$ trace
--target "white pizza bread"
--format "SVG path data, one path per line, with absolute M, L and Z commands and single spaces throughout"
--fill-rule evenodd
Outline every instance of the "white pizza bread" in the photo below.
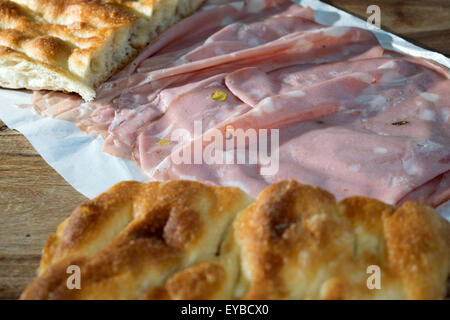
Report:
M 87 102 L 95 97 L 95 88 L 119 69 L 131 61 L 143 47 L 163 31 L 198 8 L 204 0 L 23 0 L 0 0 L 0 86 L 6 88 L 21 88 L 37 90 L 44 89 L 79 93 Z

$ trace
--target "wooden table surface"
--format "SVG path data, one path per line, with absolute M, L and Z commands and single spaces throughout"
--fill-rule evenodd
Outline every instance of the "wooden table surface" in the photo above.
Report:
M 44 161 L 24 137 L 19 132 L 8 129 L 0 120 L 0 299 L 17 299 L 24 288 L 35 276 L 35 271 L 39 263 L 41 250 L 48 236 L 55 231 L 58 224 L 71 213 L 74 208 L 87 199 L 75 190 Z M 329 3 L 363 18 L 367 17 L 366 9 L 369 5 L 376 4 L 380 6 L 382 27 L 407 39 L 421 46 L 450 55 L 450 0 L 444 0 L 345 0 L 328 0 Z

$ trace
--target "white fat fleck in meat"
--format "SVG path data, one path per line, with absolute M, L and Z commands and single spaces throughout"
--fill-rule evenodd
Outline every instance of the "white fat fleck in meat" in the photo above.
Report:
M 263 112 L 262 108 L 258 107 L 256 109 L 255 107 L 252 111 L 252 115 L 259 117 L 262 117 L 263 116 Z
M 217 121 L 223 120 L 227 115 L 228 117 L 229 111 L 227 110 L 219 110 L 214 114 L 214 118 L 210 123 L 208 126 L 208 128 L 210 128 L 216 124 L 216 120 Z
M 378 154 L 383 154 L 387 153 L 387 149 L 382 147 L 377 147 L 373 149 L 373 153 Z
M 363 109 L 363 115 L 366 116 L 376 110 L 378 111 L 382 111 L 386 109 L 389 105 L 387 100 L 385 96 L 379 95 L 365 94 L 367 95 L 362 95 L 358 97 L 357 97 L 355 101 L 360 105 L 365 107 L 367 107 Z
M 341 105 L 339 105 L 338 110 L 339 112 L 350 113 L 354 112 L 354 110 L 349 110 L 345 107 L 347 106 Z
M 204 88 L 217 87 L 222 86 L 222 83 L 218 81 L 215 81 L 208 84 L 209 85 L 204 86 Z
M 324 30 L 323 33 L 324 35 L 336 37 L 340 37 L 347 33 L 350 29 L 349 27 L 342 27 L 338 26 L 340 27 L 330 27 Z
M 265 1 L 263 0 L 249 0 L 248 3 L 248 10 L 247 8 L 248 13 L 257 13 L 261 11 L 265 8 Z
M 120 124 L 126 120 L 122 117 L 115 116 L 111 123 L 109 127 L 109 130 L 113 130 L 120 126 Z
M 445 122 L 449 121 L 450 111 L 449 109 L 444 108 L 441 112 L 442 120 Z
M 259 107 L 265 112 L 270 113 L 276 111 L 276 108 L 272 98 L 268 97 L 269 98 L 266 98 L 260 102 L 260 106 Z
M 394 98 L 391 104 L 393 106 L 395 106 L 403 102 L 406 99 L 402 96 L 401 96 Z
M 390 185 L 393 187 L 395 187 L 401 184 L 407 184 L 408 180 L 404 177 L 398 176 L 391 176 L 390 179 Z
M 352 36 L 352 38 L 351 36 L 352 41 L 356 41 L 360 39 L 361 37 L 361 32 L 360 30 L 356 30 L 356 31 Z
M 198 177 L 194 176 L 190 176 L 181 174 L 179 174 L 179 179 L 182 180 L 198 181 Z
M 241 11 L 244 7 L 245 3 L 244 5 L 244 2 L 240 1 L 241 2 L 232 2 L 230 5 L 238 11 Z
M 114 87 L 114 83 L 110 82 L 106 82 L 102 84 L 101 87 L 105 89 L 112 89 Z
M 258 100 L 263 98 L 264 96 L 263 92 L 260 89 L 256 88 L 252 88 L 251 90 L 250 88 L 249 95 L 250 95 L 256 99 Z
M 314 44 L 312 42 L 305 39 L 298 39 L 296 42 L 297 47 L 299 47 L 298 50 L 300 52 L 305 52 L 309 50 L 313 47 Z M 315 60 L 318 61 L 319 59 Z
M 402 161 L 402 165 L 405 172 L 409 175 L 416 175 L 420 173 L 420 170 L 418 166 L 417 165 L 415 158 L 412 157 L 405 160 L 404 158 Z
M 415 145 L 416 148 L 419 152 L 426 153 L 432 152 L 440 149 L 443 148 L 443 145 L 441 144 L 427 139 L 420 142 Z
M 388 102 L 385 96 L 381 95 L 377 95 L 376 97 L 369 102 L 370 108 L 374 110 L 377 109 L 381 110 L 385 110 L 386 107 L 388 107 Z
M 294 86 L 299 82 L 301 81 L 301 77 L 295 74 L 289 74 L 289 75 L 282 77 L 280 77 L 283 84 L 288 84 L 286 85 Z
M 255 47 L 259 45 L 260 44 L 258 39 L 253 37 L 250 37 L 247 42 L 249 46 Z
M 304 96 L 306 95 L 304 91 L 298 90 L 294 90 L 296 91 L 291 91 L 286 93 L 287 96 L 295 98 L 299 98 Z
M 233 23 L 234 21 L 235 20 L 231 17 L 228 16 L 226 17 L 223 19 L 222 18 L 221 25 L 223 27 L 224 27 Z
M 402 86 L 406 84 L 407 78 L 405 77 L 392 78 L 392 77 L 389 73 L 385 73 L 387 74 L 382 75 L 379 82 L 388 84 L 391 86 Z
M 82 110 L 93 111 L 96 109 L 90 102 L 82 102 L 84 103 L 80 104 L 79 108 L 84 109 Z
M 393 61 L 389 61 L 378 67 L 378 69 L 385 69 L 394 68 L 395 66 L 395 62 Z
M 207 38 L 204 42 L 205 46 L 206 44 L 210 44 L 216 41 L 212 38 L 211 37 Z
M 217 168 L 216 173 L 219 178 L 224 178 L 224 172 L 226 168 L 225 166 L 221 166 Z
M 239 23 L 237 29 L 243 31 L 248 31 L 250 28 L 248 24 L 244 23 Z
M 372 83 L 372 77 L 370 74 L 366 73 L 363 73 L 359 72 L 354 74 L 354 78 L 355 78 L 362 81 L 366 83 Z
M 264 35 L 267 30 L 267 26 L 265 25 L 261 25 L 260 27 L 259 25 L 258 32 L 258 36 L 262 36 L 260 37 L 264 36 Z M 287 33 L 285 32 L 282 34 L 284 35 Z M 275 30 L 278 31 L 278 30 L 279 29 Z
M 201 11 L 207 11 L 212 10 L 217 8 L 217 5 L 206 5 L 201 7 Z
M 157 134 L 156 135 L 157 138 L 162 139 L 168 136 L 168 135 L 172 129 L 174 124 L 175 123 L 171 123 L 168 127 L 161 132 Z
M 217 47 L 213 50 L 215 50 L 215 54 L 218 55 L 223 55 L 227 53 L 222 49 L 223 48 Z
M 92 110 L 88 110 L 90 109 L 80 107 L 77 111 L 80 118 L 84 118 L 86 115 L 90 115 L 91 111 Z
M 428 121 L 436 121 L 436 116 L 434 111 L 429 109 L 422 109 L 421 111 L 420 109 L 419 117 L 420 119 Z
M 294 144 L 290 144 L 288 149 L 290 156 L 294 159 L 298 158 L 298 154 L 296 146 Z
M 353 164 L 349 166 L 348 169 L 353 172 L 358 172 L 360 169 L 360 164 Z
M 331 71 L 327 73 L 332 77 L 336 77 L 345 75 L 350 73 L 350 71 L 341 71 L 339 72 L 335 71 Z
M 439 98 L 439 96 L 435 94 L 432 93 L 422 92 L 421 91 L 420 96 L 423 98 L 428 101 L 432 102 L 436 102 Z
M 311 63 L 320 64 L 324 63 L 328 63 L 333 59 L 328 58 L 318 58 L 320 59 L 316 59 Z

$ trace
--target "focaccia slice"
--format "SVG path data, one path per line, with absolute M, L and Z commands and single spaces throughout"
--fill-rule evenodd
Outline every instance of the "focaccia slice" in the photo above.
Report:
M 141 49 L 160 33 L 199 7 L 204 0 L 65 0 L 0 0 L 0 86 L 7 88 L 23 88 L 36 90 L 45 89 L 79 93 L 87 102 L 95 97 L 95 87 L 107 79 L 116 71 L 132 60 Z
M 450 273 L 450 224 L 430 207 L 409 201 L 399 208 L 365 197 L 351 197 L 337 203 L 333 195 L 317 187 L 302 185 L 292 180 L 279 183 L 266 188 L 249 208 L 239 216 L 235 224 L 237 244 L 240 248 L 242 265 L 240 287 L 244 288 L 242 297 L 248 299 L 436 299 L 445 298 L 447 279 Z M 372 278 L 380 270 L 379 283 Z
M 122 182 L 98 197 L 78 207 L 70 217 L 58 227 L 58 232 L 50 237 L 44 250 L 39 271 L 40 277 L 23 293 L 22 298 L 47 299 L 137 299 L 150 289 L 162 285 L 166 278 L 175 272 L 204 261 L 209 261 L 215 258 L 235 216 L 249 205 L 253 200 L 238 188 L 208 186 L 194 181 L 171 181 L 166 183 L 154 182 L 146 184 L 135 182 Z M 66 269 L 71 265 L 79 266 L 81 275 L 81 290 L 69 290 L 66 285 L 67 277 Z

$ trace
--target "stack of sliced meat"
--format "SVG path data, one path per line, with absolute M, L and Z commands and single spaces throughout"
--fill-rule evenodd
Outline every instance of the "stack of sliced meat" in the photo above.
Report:
M 33 108 L 42 115 L 77 122 L 80 129 L 92 134 L 100 134 L 105 138 L 104 151 L 114 155 L 135 160 L 150 179 L 191 179 L 218 184 L 238 186 L 255 196 L 269 184 L 289 178 L 308 184 L 321 186 L 341 198 L 356 195 L 374 197 L 386 202 L 399 203 L 408 199 L 421 200 L 435 206 L 450 199 L 450 81 L 446 70 L 428 61 L 384 51 L 372 34 L 364 29 L 321 25 L 314 22 L 314 11 L 285 0 L 209 0 L 198 12 L 169 29 L 143 51 L 135 61 L 98 88 L 96 101 L 85 104 L 78 96 L 52 92 L 35 92 Z M 271 153 L 279 155 L 279 171 L 270 175 L 261 174 L 265 164 L 197 164 L 175 163 L 170 155 L 195 143 L 194 121 L 201 121 L 203 133 L 216 127 L 223 131 L 227 126 L 244 129 L 279 129 L 279 145 L 273 147 Z M 177 128 L 192 133 L 192 138 L 182 145 L 170 139 Z M 224 99 L 211 99 L 212 94 L 218 90 Z M 249 150 L 234 150 L 246 154 Z

